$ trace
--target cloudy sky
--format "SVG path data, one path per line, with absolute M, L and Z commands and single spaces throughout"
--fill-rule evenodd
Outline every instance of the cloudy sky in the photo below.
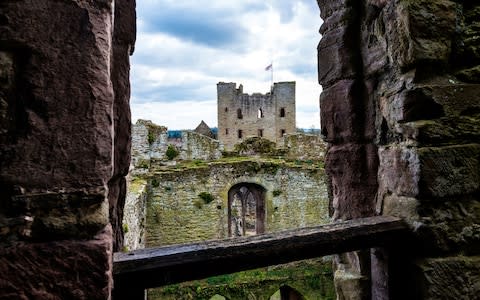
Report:
M 211 127 L 217 126 L 216 87 L 217 82 L 235 82 L 244 86 L 244 91 L 250 94 L 255 92 L 266 93 L 270 90 L 271 73 L 264 68 L 273 62 L 274 81 L 296 81 L 297 128 L 319 128 L 319 106 L 318 99 L 322 88 L 317 84 L 316 71 L 316 48 L 320 37 L 318 30 L 321 24 L 318 7 L 315 0 L 177 0 L 139 0 L 137 4 L 137 40 L 134 54 L 131 59 L 131 71 L 132 91 L 131 106 L 133 123 L 138 119 L 148 119 L 172 129 L 193 129 L 203 120 Z

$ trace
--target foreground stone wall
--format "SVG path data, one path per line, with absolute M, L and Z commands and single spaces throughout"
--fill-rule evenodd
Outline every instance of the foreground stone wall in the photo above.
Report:
M 122 125 L 125 120 L 129 122 L 129 108 L 128 58 L 132 51 L 135 37 L 135 1 L 118 0 L 113 7 L 112 1 L 1 1 L 0 6 L 0 259 L 0 298 L 45 299 L 108 299 L 112 288 L 111 271 L 112 250 L 122 242 L 121 225 L 126 173 L 129 165 L 129 145 L 130 127 Z
M 323 36 L 318 48 L 319 80 L 323 87 L 320 103 L 321 107 L 322 132 L 329 144 L 326 162 L 326 168 L 331 181 L 333 213 L 334 219 L 347 219 L 378 214 L 396 215 L 404 218 L 411 224 L 415 237 L 414 244 L 390 253 L 390 260 L 382 249 L 372 250 L 372 256 L 359 252 L 336 256 L 336 286 L 339 299 L 410 299 L 475 299 L 479 294 L 480 273 L 471 271 L 480 269 L 480 204 L 479 200 L 480 148 L 479 140 L 480 118 L 480 57 L 478 21 L 480 17 L 480 4 L 469 1 L 427 0 L 411 1 L 404 0 L 388 1 L 365 0 L 361 1 L 318 1 L 324 23 L 320 29 Z

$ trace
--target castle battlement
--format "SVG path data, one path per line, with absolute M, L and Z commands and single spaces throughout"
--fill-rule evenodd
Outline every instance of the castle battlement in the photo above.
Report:
M 243 86 L 241 83 L 237 89 L 236 83 L 231 83 L 218 82 L 217 87 L 218 125 L 218 138 L 224 145 L 227 150 L 233 149 L 234 145 L 241 142 L 247 137 L 258 136 L 277 142 L 286 134 L 294 133 L 296 129 L 295 124 L 295 88 L 296 82 L 281 82 L 275 83 L 271 91 L 264 94 L 260 93 L 255 93 L 249 94 L 243 93 Z

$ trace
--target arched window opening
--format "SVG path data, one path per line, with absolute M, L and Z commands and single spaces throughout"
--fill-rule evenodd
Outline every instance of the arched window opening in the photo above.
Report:
M 228 112 L 228 107 L 225 107 L 224 111 L 227 112 Z
M 285 117 L 285 108 L 281 107 L 283 108 L 280 108 L 280 117 Z
M 243 131 L 242 130 L 238 130 L 238 137 L 239 139 L 243 138 Z
M 225 130 L 225 134 L 228 135 L 229 134 L 229 130 L 227 127 Z
M 258 137 L 263 137 L 263 129 L 258 129 Z
M 281 129 L 280 132 L 280 137 L 282 137 L 286 134 L 286 130 L 285 129 Z
M 230 237 L 249 236 L 257 234 L 264 233 L 265 227 L 265 194 L 266 190 L 261 186 L 253 183 L 240 183 L 231 188 L 228 193 L 228 232 Z
M 263 109 L 261 108 L 259 108 L 257 114 L 257 118 L 264 118 L 264 116 Z
M 241 111 L 240 107 L 238 110 L 237 108 L 237 118 L 239 119 L 243 119 L 242 109 Z

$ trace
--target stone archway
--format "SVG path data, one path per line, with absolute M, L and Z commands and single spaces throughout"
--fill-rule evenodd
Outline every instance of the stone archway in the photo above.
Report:
M 269 299 L 270 300 L 304 300 L 305 298 L 300 292 L 293 288 L 287 285 L 282 285 L 279 290 L 274 293 Z
M 230 188 L 228 192 L 228 234 L 230 237 L 245 236 L 265 233 L 265 199 L 266 189 L 258 184 L 250 183 L 238 183 Z

